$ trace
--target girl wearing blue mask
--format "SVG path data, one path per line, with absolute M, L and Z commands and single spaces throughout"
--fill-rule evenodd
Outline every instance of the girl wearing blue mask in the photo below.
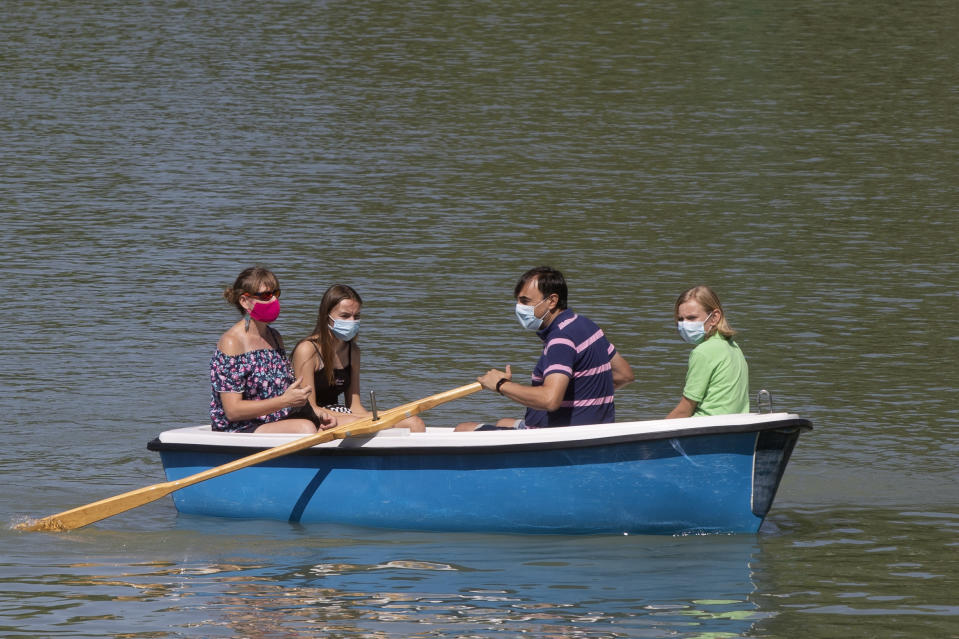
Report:
M 313 382 L 313 391 L 307 403 L 301 410 L 303 416 L 327 427 L 330 421 L 342 425 L 370 416 L 360 400 L 360 351 L 356 337 L 359 331 L 362 299 L 354 289 L 346 285 L 338 284 L 330 287 L 323 295 L 319 308 L 317 322 L 311 334 L 295 347 L 292 360 L 295 374 Z M 414 432 L 425 432 L 425 425 L 418 416 L 398 422 L 397 427 L 405 427 Z
M 749 413 L 748 367 L 744 355 L 732 337 L 735 333 L 728 323 L 717 295 L 708 286 L 696 286 L 683 292 L 676 301 L 674 311 L 678 331 L 682 340 L 694 346 L 690 356 L 682 397 L 677 405 L 666 417 L 670 418 L 740 413 Z

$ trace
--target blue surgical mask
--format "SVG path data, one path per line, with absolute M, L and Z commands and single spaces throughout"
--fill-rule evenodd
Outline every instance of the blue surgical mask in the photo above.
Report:
M 688 321 L 686 320 L 677 322 L 678 331 L 682 339 L 686 342 L 692 345 L 698 345 L 705 337 L 705 332 L 704 325 L 712 313 L 711 313 L 702 321 Z
M 543 303 L 548 298 L 545 298 L 540 302 L 533 306 L 516 303 L 516 315 L 521 325 L 528 330 L 538 330 L 541 326 L 543 322 L 542 318 L 536 317 L 535 312 L 536 307 Z
M 360 320 L 347 320 L 332 318 L 333 322 L 331 330 L 336 337 L 344 341 L 349 341 L 355 337 L 359 330 L 360 324 Z

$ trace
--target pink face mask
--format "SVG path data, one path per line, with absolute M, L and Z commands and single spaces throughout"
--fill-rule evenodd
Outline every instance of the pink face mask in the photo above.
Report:
M 269 302 L 263 302 L 257 301 L 249 313 L 251 318 L 259 322 L 270 323 L 277 319 L 280 312 L 280 306 L 279 299 L 275 297 Z

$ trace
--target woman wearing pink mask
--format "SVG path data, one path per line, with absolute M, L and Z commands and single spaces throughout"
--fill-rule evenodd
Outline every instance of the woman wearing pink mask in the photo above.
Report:
M 270 270 L 260 267 L 251 267 L 240 273 L 232 287 L 224 291 L 224 298 L 236 307 L 243 317 L 220 337 L 210 365 L 212 390 L 210 409 L 212 428 L 217 431 L 314 433 L 318 429 L 312 420 L 288 417 L 295 409 L 306 404 L 313 388 L 299 379 L 295 380 L 279 333 L 269 325 L 278 317 L 280 289 L 276 276 Z M 321 421 L 321 427 L 330 427 L 336 424 L 335 420 Z

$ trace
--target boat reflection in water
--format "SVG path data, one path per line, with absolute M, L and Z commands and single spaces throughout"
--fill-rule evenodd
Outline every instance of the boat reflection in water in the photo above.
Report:
M 630 533 L 643 534 L 756 533 L 771 506 L 799 433 L 811 429 L 811 423 L 791 413 L 730 415 L 513 431 L 458 433 L 435 427 L 422 434 L 394 428 L 366 437 L 329 442 L 181 489 L 172 494 L 177 509 L 183 513 L 236 518 L 262 518 L 304 523 L 328 523 L 410 530 L 512 533 L 591 534 Z M 147 446 L 160 453 L 168 481 L 173 481 L 295 439 L 296 435 L 221 433 L 202 426 L 165 431 Z
M 412 531 L 391 531 L 322 524 L 297 525 L 283 530 L 276 522 L 250 521 L 227 550 L 232 562 L 184 579 L 176 611 L 189 620 L 202 612 L 208 625 L 242 636 L 316 637 L 320 631 L 341 636 L 484 636 L 493 630 L 511 637 L 662 636 L 694 638 L 743 636 L 758 621 L 771 617 L 753 602 L 752 565 L 762 558 L 757 538 L 743 535 L 665 536 L 448 534 Z M 181 516 L 176 527 L 216 538 L 222 538 L 222 519 Z M 261 558 L 250 554 L 258 549 L 265 553 Z

